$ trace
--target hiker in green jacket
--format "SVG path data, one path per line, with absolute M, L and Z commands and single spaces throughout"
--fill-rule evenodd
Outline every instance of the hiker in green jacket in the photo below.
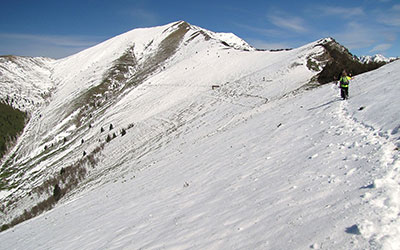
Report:
M 348 99 L 349 93 L 348 91 L 349 83 L 351 79 L 352 78 L 348 76 L 345 70 L 343 70 L 342 74 L 339 80 L 340 87 L 341 91 L 341 96 L 343 99 L 344 100 Z

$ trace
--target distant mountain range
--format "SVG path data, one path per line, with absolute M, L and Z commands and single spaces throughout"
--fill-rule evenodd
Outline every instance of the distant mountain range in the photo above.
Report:
M 377 63 L 384 62 L 386 63 L 391 62 L 398 59 L 399 58 L 394 57 L 390 57 L 388 58 L 380 54 L 375 54 L 377 55 L 369 56 L 363 56 L 359 57 L 360 62 L 364 63 L 377 62 Z

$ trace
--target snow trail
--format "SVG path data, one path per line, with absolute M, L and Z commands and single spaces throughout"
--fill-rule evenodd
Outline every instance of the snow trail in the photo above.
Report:
M 375 167 L 376 171 L 368 173 L 373 179 L 370 184 L 361 188 L 369 190 L 362 196 L 364 204 L 373 209 L 363 209 L 362 213 L 365 218 L 358 221 L 357 227 L 362 236 L 376 246 L 381 245 L 382 249 L 396 249 L 400 244 L 400 181 L 400 162 L 398 159 L 398 153 L 395 143 L 391 141 L 389 137 L 380 132 L 372 126 L 365 122 L 359 121 L 354 117 L 349 114 L 348 106 L 353 104 L 351 100 L 345 101 L 341 101 L 337 108 L 337 116 L 344 126 L 343 130 L 360 135 L 363 140 L 354 142 L 356 146 L 373 145 L 380 152 L 381 158 Z

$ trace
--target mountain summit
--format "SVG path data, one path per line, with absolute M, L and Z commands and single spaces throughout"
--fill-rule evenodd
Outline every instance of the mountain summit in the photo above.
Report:
M 8 215 L 22 213 L 33 205 L 26 201 L 32 199 L 25 191 L 18 195 L 28 185 L 39 201 L 53 198 L 52 188 L 58 183 L 65 196 L 80 182 L 124 163 L 127 157 L 136 158 L 147 145 L 156 146 L 158 138 L 177 129 L 175 122 L 163 122 L 160 117 L 168 114 L 175 116 L 180 110 L 198 99 L 213 96 L 211 103 L 217 100 L 235 103 L 235 98 L 244 97 L 243 109 L 250 109 L 287 95 L 310 83 L 310 79 L 322 69 L 323 60 L 317 58 L 325 52 L 319 41 L 294 50 L 277 52 L 257 51 L 241 39 L 232 34 L 216 33 L 180 21 L 159 27 L 136 29 L 120 35 L 72 56 L 58 60 L 10 57 L 3 57 L 2 75 L 7 87 L 2 96 L 10 104 L 29 113 L 30 119 L 16 145 L 3 160 L 3 169 L 8 169 L 6 178 L 3 182 L 3 199 L 19 205 L 6 208 Z M 107 150 L 107 145 L 117 138 L 123 139 L 125 145 L 136 152 L 115 152 L 113 162 L 104 163 L 99 157 Z M 60 174 L 70 168 L 72 172 L 82 171 L 82 176 L 64 180 Z M 4 222 L 10 222 L 13 216 L 3 217 Z M 29 91 L 21 91 L 25 83 Z
M 399 129 L 394 107 L 398 107 L 398 61 L 376 71 L 358 76 L 351 82 L 349 103 L 340 102 L 334 85 L 319 85 L 321 74 L 332 82 L 341 62 L 353 61 L 351 54 L 330 37 L 291 50 L 258 51 L 233 34 L 217 33 L 180 21 L 163 26 L 132 30 L 65 59 L 1 57 L 0 76 L 6 87 L 0 94 L 3 101 L 28 113 L 29 120 L 18 139 L 1 162 L 0 220 L 3 232 L 0 239 L 4 247 L 31 248 L 69 249 L 88 248 L 155 248 L 302 249 L 323 246 L 327 248 L 368 248 L 369 244 L 388 246 L 399 238 L 383 227 L 396 228 L 398 220 L 391 217 L 398 203 L 389 193 L 399 189 L 389 181 L 398 177 L 398 171 L 388 171 L 398 165 L 396 146 Z M 383 206 L 372 207 L 385 198 L 390 209 Z M 384 95 L 380 83 L 393 90 Z M 380 101 L 368 99 L 371 94 Z M 6 229 L 27 220 L 11 230 Z M 391 222 L 384 226 L 382 218 Z

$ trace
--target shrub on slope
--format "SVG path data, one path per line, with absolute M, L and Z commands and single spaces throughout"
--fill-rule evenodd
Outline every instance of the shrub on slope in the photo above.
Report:
M 23 128 L 24 128 L 26 115 L 25 113 L 10 106 L 4 103 L 0 103 L 0 158 L 2 158 L 5 153 L 7 149 L 7 145 L 16 139 L 17 135 L 22 132 Z

